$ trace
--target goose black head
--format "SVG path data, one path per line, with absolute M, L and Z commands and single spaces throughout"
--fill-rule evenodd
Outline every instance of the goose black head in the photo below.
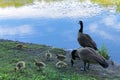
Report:
M 74 61 L 73 60 L 77 59 L 75 58 L 79 56 L 76 56 L 77 52 L 76 54 L 77 50 L 73 50 L 71 53 L 72 59 L 71 60 L 71 64 L 73 67 Z
M 75 60 L 76 58 L 76 54 L 77 50 L 73 50 L 71 53 L 72 59 Z
M 83 22 L 81 21 L 79 21 L 80 27 L 79 32 L 83 33 Z
M 80 20 L 79 23 L 81 25 L 84 23 Z

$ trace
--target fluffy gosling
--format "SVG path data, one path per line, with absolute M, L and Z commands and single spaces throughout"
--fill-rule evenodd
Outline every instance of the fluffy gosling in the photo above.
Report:
M 18 49 L 22 49 L 23 47 L 23 45 L 21 44 L 17 44 L 16 47 Z
M 67 56 L 65 56 L 61 54 L 58 54 L 56 55 L 58 60 L 62 61 L 67 58 L 65 57 Z
M 21 61 L 17 62 L 17 63 L 14 69 L 15 71 L 20 70 L 24 68 L 25 68 L 25 62 L 24 61 Z
M 27 46 L 25 46 L 22 44 L 18 44 L 17 43 L 16 48 L 19 49 L 27 48 Z
M 53 56 L 52 55 L 48 50 L 45 54 L 46 59 L 49 60 L 51 60 L 49 59 Z
M 37 60 L 38 59 L 33 60 L 36 62 L 34 63 L 39 69 L 40 70 L 43 68 L 45 68 L 46 64 L 40 61 L 39 63 Z
M 60 61 L 56 63 L 56 67 L 59 68 L 63 68 L 67 67 L 67 64 L 65 62 L 61 61 Z

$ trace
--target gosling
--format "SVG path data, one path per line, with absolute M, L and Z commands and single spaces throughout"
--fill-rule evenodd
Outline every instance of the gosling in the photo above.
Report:
M 23 47 L 23 45 L 21 44 L 17 44 L 16 47 L 18 49 L 22 49 Z
M 67 56 L 65 56 L 61 54 L 58 54 L 56 55 L 58 60 L 62 61 L 67 58 L 65 57 Z
M 52 55 L 48 50 L 45 54 L 46 59 L 49 60 L 51 59 Z
M 61 61 L 60 61 L 56 63 L 56 67 L 59 68 L 63 68 L 67 67 L 67 64 L 65 62 Z
M 40 70 L 44 68 L 45 68 L 46 64 L 45 63 L 40 61 L 39 63 L 37 60 L 38 59 L 33 60 L 36 62 L 34 63 L 39 69 Z
M 17 63 L 14 69 L 15 71 L 19 70 L 23 70 L 21 69 L 25 68 L 25 62 L 24 61 L 21 61 L 17 62 Z
M 19 49 L 27 48 L 27 46 L 25 46 L 22 44 L 18 44 L 17 43 L 16 48 Z

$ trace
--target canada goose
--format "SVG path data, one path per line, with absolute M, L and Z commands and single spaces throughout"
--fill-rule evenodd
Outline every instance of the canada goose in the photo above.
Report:
M 40 71 L 43 67 L 44 69 L 46 65 L 45 63 L 40 61 L 39 63 L 36 58 L 34 61 L 36 63 L 34 63 L 39 69 Z
M 65 56 L 61 54 L 58 54 L 56 55 L 58 60 L 62 61 L 67 58 L 65 57 L 67 56 Z
M 76 60 L 76 58 L 80 59 L 81 58 L 77 55 L 79 54 L 76 54 L 76 50 L 73 50 L 71 53 L 71 58 L 72 56 L 71 63 L 72 67 L 74 63 L 73 60 Z
M 14 69 L 15 71 L 20 70 L 24 68 L 25 68 L 25 62 L 24 61 L 21 61 L 17 62 L 17 63 Z
M 67 64 L 66 63 L 62 61 L 58 61 L 56 64 L 57 69 L 58 68 L 62 68 L 67 67 Z
M 49 60 L 51 60 L 49 59 L 53 56 L 52 55 L 48 50 L 45 54 L 46 59 Z
M 87 69 L 85 68 L 89 69 L 90 62 L 91 63 L 96 63 L 100 64 L 103 68 L 107 68 L 109 66 L 108 63 L 107 63 L 105 58 L 98 53 L 93 49 L 89 47 L 84 47 L 86 48 L 82 48 L 75 50 L 74 49 L 71 53 L 72 57 L 71 62 L 72 66 L 74 64 L 73 60 L 77 59 L 75 58 L 77 57 L 81 59 L 82 61 L 83 59 L 84 65 L 84 71 Z M 88 64 L 87 66 L 85 65 Z
M 88 34 L 84 34 L 83 31 L 83 22 L 81 21 L 79 21 L 80 27 L 81 27 L 78 32 L 78 38 L 77 39 L 79 44 L 83 47 L 90 47 L 96 50 L 98 50 L 97 47 L 97 45 L 96 44 Z

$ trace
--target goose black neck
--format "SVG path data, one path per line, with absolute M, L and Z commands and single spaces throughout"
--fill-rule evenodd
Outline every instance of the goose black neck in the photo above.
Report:
M 80 27 L 79 32 L 83 33 L 83 23 L 84 22 L 80 21 Z

